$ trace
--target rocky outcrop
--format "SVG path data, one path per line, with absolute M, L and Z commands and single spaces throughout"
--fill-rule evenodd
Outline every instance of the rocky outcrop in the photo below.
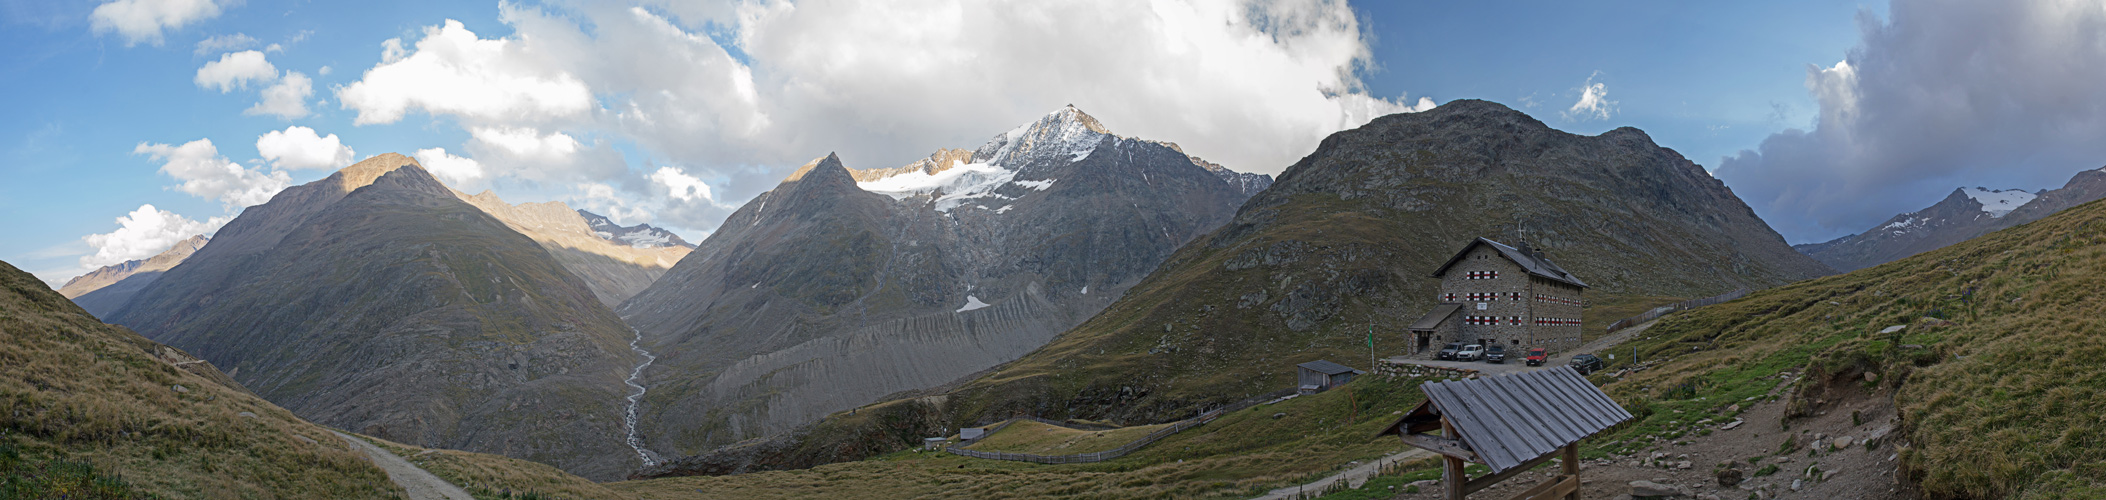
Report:
M 495 453 L 552 464 L 586 477 L 613 479 L 639 463 L 622 441 L 622 381 L 636 356 L 626 347 L 630 331 L 542 246 L 461 199 L 405 156 L 389 154 L 369 159 L 322 180 L 285 190 L 265 204 L 248 208 L 187 261 L 162 275 L 110 319 L 228 369 L 234 379 L 267 399 L 317 423 L 405 443 Z
M 209 236 L 197 235 L 178 242 L 169 249 L 147 259 L 133 260 L 101 268 L 68 281 L 58 292 L 98 317 L 109 314 L 129 301 L 131 297 L 161 274 L 186 259 L 209 240 Z
M 646 225 L 622 227 L 584 211 L 574 210 L 560 202 L 508 204 L 489 190 L 473 196 L 454 191 L 457 197 L 504 222 L 510 228 L 536 241 L 570 272 L 585 281 L 597 298 L 610 308 L 640 292 L 691 251 L 692 247 L 671 233 L 657 234 L 663 230 Z
M 832 155 L 804 165 L 774 190 L 761 194 L 738 210 L 688 258 L 618 311 L 643 333 L 649 350 L 664 354 L 650 372 L 644 419 L 653 449 L 683 456 L 745 439 L 787 431 L 831 412 L 858 406 L 892 393 L 941 385 L 1022 355 L 1102 309 L 1187 240 L 1225 221 L 1243 195 L 1237 189 L 1161 143 L 1113 135 L 1093 118 L 1071 107 L 998 136 L 976 150 L 943 150 L 903 167 L 853 170 Z
M 2061 188 L 2041 191 L 2036 195 L 2020 192 L 1959 188 L 1937 203 L 1922 210 L 1900 214 L 1866 231 L 1824 242 L 1795 245 L 1795 249 L 1845 272 L 1874 266 L 1954 244 L 1996 231 L 2039 220 L 2068 208 L 2106 197 L 2106 168 L 2079 172 Z M 2003 193 L 2019 194 L 2019 206 L 1988 206 L 1976 197 L 1990 198 Z

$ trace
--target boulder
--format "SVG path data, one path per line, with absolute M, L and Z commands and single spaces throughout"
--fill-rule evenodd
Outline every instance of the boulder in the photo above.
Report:
M 1734 468 L 1719 469 L 1715 474 L 1715 478 L 1718 484 L 1723 487 L 1734 487 L 1741 483 L 1744 479 L 1744 474 L 1741 470 Z
M 1649 481 L 1633 481 L 1629 483 L 1630 496 L 1637 498 L 1672 498 L 1689 496 L 1689 491 L 1681 487 Z

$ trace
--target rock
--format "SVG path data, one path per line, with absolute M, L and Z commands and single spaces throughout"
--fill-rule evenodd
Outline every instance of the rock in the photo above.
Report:
M 1693 468 L 1693 462 L 1686 460 L 1675 463 L 1674 466 L 1677 469 L 1682 469 L 1684 470 Z
M 1869 372 L 1864 373 L 1864 378 L 1865 382 L 1870 383 L 1876 383 L 1879 378 L 1877 372 Z
M 1745 422 L 1741 419 L 1736 419 L 1722 426 L 1720 430 L 1730 430 L 1736 428 Z
M 1835 438 L 1831 446 L 1836 450 L 1840 450 L 1848 448 L 1852 442 L 1852 438 L 1848 436 L 1841 436 L 1836 438 Z
M 252 419 L 257 418 L 257 414 L 250 412 L 245 411 L 237 413 L 237 416 L 244 418 L 248 418 Z
M 1718 495 L 1706 493 L 1707 494 L 1700 494 L 1696 496 L 1696 500 L 1722 500 Z
M 1276 419 L 1282 418 L 1287 415 L 1283 412 L 1277 412 L 1272 415 L 1271 418 Z
M 1633 481 L 1629 483 L 1631 496 L 1636 498 L 1689 496 L 1688 490 L 1676 486 L 1650 481 Z
M 1887 435 L 1893 431 L 1894 427 L 1891 423 L 1885 424 L 1872 430 L 1864 440 L 1867 447 L 1877 447 Z
M 1889 334 L 1893 333 L 1898 332 L 1904 329 L 1908 325 L 1894 325 L 1885 328 L 1878 332 L 1881 334 Z
M 299 441 L 309 444 L 319 444 L 315 439 L 310 438 L 303 435 L 294 434 L 293 438 Z
M 1726 468 L 1720 470 L 1715 473 L 1715 479 L 1720 486 L 1727 487 L 1733 487 L 1739 485 L 1744 479 L 1744 474 L 1741 470 L 1734 468 Z
M 1733 404 L 1728 407 L 1726 411 L 1729 414 L 1736 413 L 1741 410 L 1741 406 L 1738 404 Z
M 1801 479 L 1794 479 L 1791 484 L 1790 487 L 1791 490 L 1796 491 L 1801 490 L 1805 482 Z
M 191 391 L 183 385 L 174 385 L 172 388 L 173 391 L 179 393 L 187 393 Z

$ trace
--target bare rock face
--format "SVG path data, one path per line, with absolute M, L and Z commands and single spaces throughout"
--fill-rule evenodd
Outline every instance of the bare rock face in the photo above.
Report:
M 2071 207 L 2106 197 L 2106 168 L 2079 172 L 2061 188 L 2032 193 L 1959 188 L 1938 203 L 1919 211 L 1900 214 L 1866 231 L 1824 242 L 1795 245 L 1795 249 L 1844 272 L 1875 266 L 1947 246 L 1992 232 L 2038 220 Z
M 637 465 L 636 455 L 622 443 L 622 380 L 636 360 L 626 343 L 632 334 L 591 291 L 536 242 L 459 198 L 407 157 L 390 154 L 369 159 L 322 180 L 285 190 L 265 204 L 247 209 L 188 260 L 159 277 L 110 319 L 225 368 L 245 387 L 311 421 L 406 443 L 500 454 L 552 464 L 584 476 L 611 480 Z
M 686 455 L 753 437 L 785 432 L 821 416 L 904 391 L 934 387 L 1023 355 L 1102 309 L 1188 240 L 1222 223 L 1245 195 L 1236 187 L 1161 143 L 1117 136 L 1071 106 L 996 137 L 975 150 L 947 149 L 903 167 L 854 170 L 832 155 L 803 166 L 775 189 L 754 198 L 661 279 L 617 309 L 661 356 L 650 372 L 644 419 L 650 447 L 661 453 Z
M 209 236 L 197 235 L 178 242 L 169 249 L 147 259 L 127 261 L 119 264 L 108 266 L 70 280 L 59 290 L 62 295 L 72 300 L 90 313 L 100 317 L 108 314 L 129 301 L 131 297 L 164 272 L 181 263 L 209 240 Z
M 490 191 L 474 195 L 453 191 L 457 197 L 504 222 L 510 228 L 536 241 L 570 272 L 583 279 L 600 301 L 610 308 L 640 292 L 691 251 L 692 247 L 675 235 L 647 225 L 622 227 L 591 213 L 573 209 L 560 202 L 509 204 Z

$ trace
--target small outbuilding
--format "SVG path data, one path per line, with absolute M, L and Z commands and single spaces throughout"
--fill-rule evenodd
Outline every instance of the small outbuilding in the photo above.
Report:
M 976 440 L 985 436 L 987 432 L 987 428 L 983 427 L 972 427 L 961 429 L 960 438 L 966 441 Z
M 929 451 L 941 450 L 945 448 L 949 440 L 945 437 L 926 437 L 924 441 L 923 449 Z
M 1337 386 L 1349 382 L 1359 375 L 1365 372 L 1325 360 L 1318 360 L 1304 363 L 1298 365 L 1298 389 L 1300 394 L 1311 394 L 1325 391 Z
M 1380 433 L 1399 435 L 1403 443 L 1444 455 L 1443 498 L 1457 500 L 1560 456 L 1563 473 L 1512 498 L 1544 500 L 1559 498 L 1578 500 L 1579 480 L 1578 442 L 1634 417 L 1617 403 L 1568 366 L 1450 382 L 1430 382 L 1420 385 L 1428 399 Z M 1484 464 L 1491 473 L 1476 479 L 1466 479 L 1464 462 Z

